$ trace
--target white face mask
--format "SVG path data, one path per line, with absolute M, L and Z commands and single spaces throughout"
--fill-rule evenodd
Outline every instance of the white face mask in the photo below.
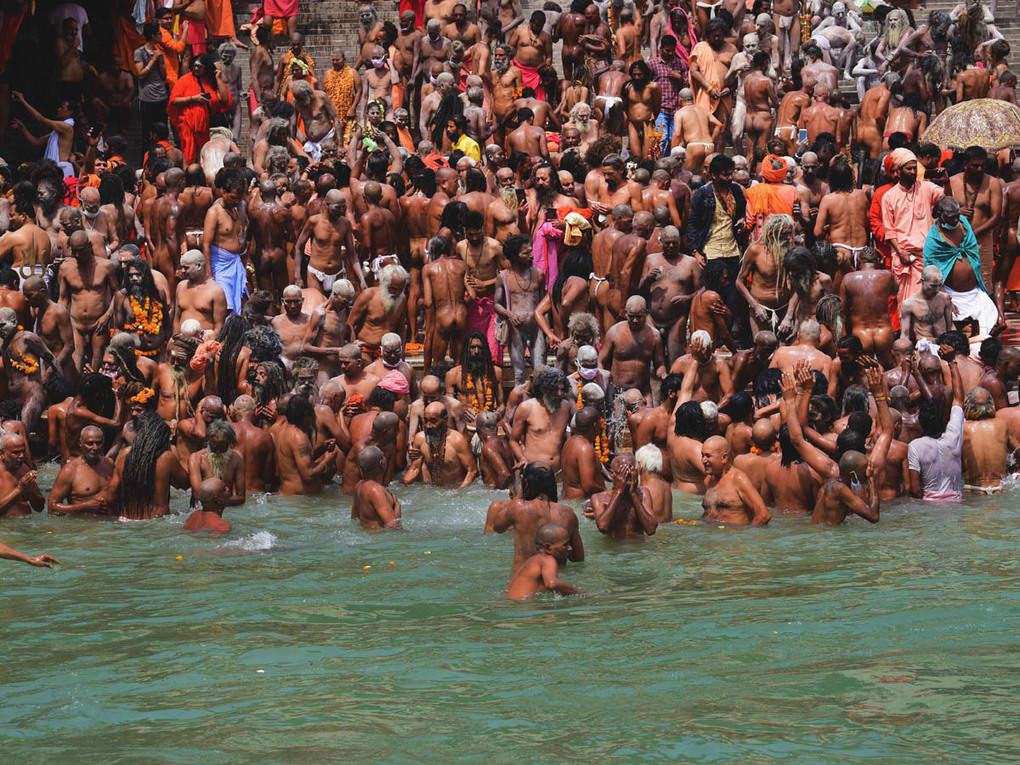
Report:
M 581 378 L 589 381 L 595 378 L 598 371 L 597 367 L 592 368 L 578 367 L 578 373 Z
M 91 212 L 82 206 L 81 210 L 82 214 L 87 218 L 91 220 L 97 218 L 100 213 L 101 213 L 101 209 L 97 209 L 93 212 Z

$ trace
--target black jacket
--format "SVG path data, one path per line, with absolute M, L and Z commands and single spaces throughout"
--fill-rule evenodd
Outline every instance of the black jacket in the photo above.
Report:
M 708 182 L 693 193 L 688 221 L 688 239 L 692 251 L 702 251 L 709 238 L 715 211 L 716 199 L 712 183 Z M 747 233 L 745 228 L 746 200 L 742 188 L 737 184 L 730 185 L 735 201 L 733 228 L 734 239 L 742 250 L 747 244 Z

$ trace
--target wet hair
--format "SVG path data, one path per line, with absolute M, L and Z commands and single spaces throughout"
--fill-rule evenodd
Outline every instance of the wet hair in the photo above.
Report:
M 450 229 L 456 242 L 465 238 L 464 232 L 465 226 L 464 219 L 469 210 L 465 203 L 457 201 L 451 201 L 445 205 L 441 217 L 440 226 Z
M 678 436 L 692 438 L 699 441 L 704 441 L 708 436 L 707 426 L 702 408 L 699 402 L 688 401 L 677 407 L 674 419 L 674 433 Z
M 396 402 L 397 398 L 396 394 L 389 390 L 377 384 L 372 391 L 365 403 L 371 408 L 378 408 L 383 411 L 392 412 Z
M 733 422 L 744 422 L 753 414 L 754 404 L 750 394 L 744 391 L 737 391 L 730 399 L 722 411 L 730 416 Z
M 866 436 L 853 429 L 847 428 L 836 438 L 836 460 L 840 459 L 846 452 L 851 451 L 866 452 Z
M 487 182 L 484 173 L 476 167 L 471 167 L 465 173 L 465 188 L 467 192 L 484 192 L 487 187 Z
M 982 341 L 979 351 L 979 356 L 982 362 L 989 366 L 995 366 L 1003 347 L 1003 343 L 996 337 L 988 337 Z
M 847 421 L 847 429 L 851 429 L 867 437 L 871 433 L 873 425 L 873 421 L 869 413 L 865 411 L 854 411 L 849 414 Z
M 826 395 L 828 390 L 828 378 L 823 373 L 818 370 L 811 370 L 811 374 L 813 378 L 812 395 Z
M 847 415 L 853 412 L 867 412 L 869 407 L 869 403 L 867 390 L 861 385 L 854 384 L 847 387 L 843 394 L 842 406 L 843 416 Z
M 157 412 L 145 412 L 138 417 L 135 426 L 136 432 L 135 439 L 125 459 L 120 490 L 120 503 L 123 510 L 134 511 L 136 516 L 146 514 L 154 494 L 156 468 L 159 457 L 170 449 L 171 429 Z
M 81 380 L 79 386 L 79 394 L 89 410 L 96 414 L 109 418 L 113 416 L 116 405 L 116 397 L 112 389 L 112 380 L 104 374 L 98 373 L 91 373 L 85 375 Z
M 555 474 L 551 467 L 541 462 L 531 462 L 526 465 L 523 471 L 522 480 L 523 495 L 524 499 L 530 501 L 544 495 L 551 502 L 558 502 L 557 484 Z
M 828 177 L 828 182 L 831 192 L 847 192 L 853 190 L 853 170 L 846 162 L 838 161 L 829 166 Z
M 953 347 L 957 354 L 964 356 L 970 356 L 970 346 L 966 335 L 958 330 L 950 330 L 939 336 L 937 340 L 939 344 L 947 344 Z
M 790 436 L 788 424 L 784 423 L 779 428 L 777 439 L 780 447 L 781 463 L 782 467 L 788 467 L 791 465 L 802 461 L 801 456 Z
M 770 402 L 769 396 L 775 396 L 781 394 L 780 383 L 782 375 L 782 371 L 777 368 L 770 368 L 764 370 L 758 374 L 753 385 L 753 394 L 756 406 L 761 407 L 767 406 Z
M 224 402 L 232 401 L 237 388 L 236 362 L 241 349 L 245 343 L 245 338 L 248 327 L 246 320 L 235 314 L 230 314 L 226 318 L 217 337 L 217 341 L 222 345 L 216 370 L 217 378 L 217 393 Z
M 863 352 L 863 346 L 861 341 L 856 335 L 849 335 L 842 338 L 837 342 L 837 350 L 845 350 L 855 357 L 860 356 Z
M 920 407 L 917 411 L 917 421 L 927 438 L 936 439 L 942 435 L 942 431 L 946 429 L 946 408 L 939 399 L 933 398 L 922 401 Z
M 670 373 L 662 381 L 660 387 L 660 393 L 663 399 L 674 393 L 677 393 L 681 390 L 683 382 L 683 375 L 674 373 Z
M 838 415 L 837 407 L 835 402 L 830 396 L 826 395 L 817 394 L 811 396 L 809 403 L 809 412 L 811 408 L 816 411 L 818 418 L 825 427 L 826 430 L 830 430 Z
M 292 395 L 287 403 L 285 410 L 285 416 L 288 423 L 303 429 L 308 419 L 310 418 L 314 419 L 315 412 L 313 404 L 306 398 L 300 395 Z
M 593 269 L 591 252 L 582 248 L 570 248 L 562 262 L 558 275 L 551 292 L 554 306 L 561 306 L 563 286 L 569 277 L 573 276 L 585 279 L 586 283 Z

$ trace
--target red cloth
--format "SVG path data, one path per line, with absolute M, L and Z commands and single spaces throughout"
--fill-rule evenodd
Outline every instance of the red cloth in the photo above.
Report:
M 128 72 L 133 72 L 134 51 L 145 44 L 145 40 L 137 30 L 133 18 L 118 13 L 114 20 L 115 58 L 119 60 L 120 68 Z
M 296 16 L 298 12 L 298 0 L 264 0 L 263 5 L 265 16 L 273 18 L 290 18 Z
M 177 129 L 186 163 L 193 163 L 198 161 L 200 149 L 209 139 L 210 111 L 226 112 L 231 106 L 231 98 L 228 92 L 226 104 L 221 101 L 215 88 L 200 82 L 191 72 L 180 78 L 170 93 L 168 112 L 171 121 Z M 203 92 L 208 93 L 212 96 L 208 103 L 191 103 L 181 106 L 174 105 L 175 99 L 195 96 Z
M 541 80 L 537 67 L 529 67 L 524 65 L 515 57 L 512 64 L 521 71 L 523 87 L 530 87 L 534 89 L 536 96 L 539 100 L 546 100 L 546 96 L 544 88 L 541 84 Z
M 4 16 L 3 23 L 0 27 L 0 72 L 5 71 L 13 50 L 13 45 L 23 22 L 29 10 L 29 2 L 24 2 L 19 12 L 7 12 Z
M 187 44 L 191 46 L 193 55 L 200 55 L 207 52 L 206 39 L 206 27 L 205 23 L 201 21 L 189 20 L 189 24 L 188 33 L 185 40 Z
M 414 27 L 420 29 L 422 28 L 424 21 L 424 12 L 425 0 L 400 0 L 399 4 L 398 15 L 403 13 L 406 9 L 415 12 L 415 18 Z

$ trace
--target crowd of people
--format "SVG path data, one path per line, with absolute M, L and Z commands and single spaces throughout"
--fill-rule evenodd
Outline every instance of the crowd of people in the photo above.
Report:
M 986 8 L 970 0 L 917 26 L 910 8 L 843 2 L 573 2 L 524 15 L 516 1 L 401 0 L 396 25 L 378 5 L 359 5 L 358 50 L 336 50 L 327 69 L 304 49 L 298 2 L 265 2 L 236 30 L 230 1 L 123 3 L 108 61 L 89 60 L 89 15 L 76 3 L 59 3 L 30 29 L 49 30 L 59 69 L 50 111 L 32 104 L 48 88 L 12 80 L 0 216 L 0 336 L 1 350 L 0 518 L 48 513 L 141 522 L 171 512 L 171 489 L 191 492 L 186 530 L 222 534 L 251 494 L 316 495 L 336 485 L 364 529 L 400 529 L 402 485 L 464 488 L 477 481 L 503 494 L 488 509 L 485 532 L 514 531 L 513 597 L 579 591 L 558 578 L 563 563 L 584 559 L 581 522 L 616 540 L 649 535 L 673 520 L 673 490 L 702 496 L 705 523 L 762 526 L 777 514 L 837 525 L 853 514 L 877 524 L 882 503 L 908 496 L 943 502 L 1000 491 L 1020 435 L 1016 390 L 1020 352 L 1000 341 L 1015 282 L 1020 165 L 1007 150 L 924 143 L 925 126 L 947 105 L 985 97 L 1016 104 L 1008 48 Z M 54 457 L 61 468 L 47 495 L 37 482 L 36 464 Z M 46 566 L 57 561 L 1 547 L 0 555 Z M 248 74 L 236 59 L 247 48 Z

